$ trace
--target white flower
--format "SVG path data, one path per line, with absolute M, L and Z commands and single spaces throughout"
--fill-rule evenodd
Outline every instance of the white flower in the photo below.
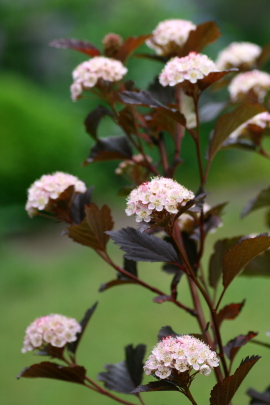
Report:
M 185 205 L 186 202 L 195 198 L 194 194 L 183 186 L 171 179 L 162 177 L 155 177 L 149 182 L 143 183 L 131 192 L 127 199 L 127 207 L 125 211 L 128 216 L 135 214 L 137 222 L 148 222 L 151 220 L 157 220 L 162 218 L 169 213 L 177 213 L 181 204 Z
M 192 83 L 196 83 L 197 81 L 202 79 L 206 76 L 211 72 L 217 72 L 221 70 L 216 66 L 214 62 L 205 55 L 196 53 L 191 51 L 188 56 L 180 58 L 176 57 L 172 58 L 165 66 L 162 71 L 159 77 L 160 84 L 163 86 L 173 86 L 186 80 Z
M 216 63 L 219 69 L 224 70 L 229 69 L 233 67 L 237 68 L 243 66 L 247 68 L 254 66 L 256 60 L 261 53 L 262 49 L 261 47 L 255 44 L 247 42 L 233 42 L 226 48 L 219 53 Z
M 238 74 L 231 82 L 228 88 L 230 95 L 231 100 L 234 102 L 238 102 L 243 101 L 246 96 L 251 90 L 257 98 L 259 102 L 263 102 L 264 99 L 267 93 L 270 89 L 270 74 L 256 70 L 252 71 Z
M 49 199 L 57 199 L 61 193 L 65 190 L 70 186 L 74 186 L 75 192 L 78 193 L 83 193 L 86 191 L 86 187 L 85 183 L 81 181 L 76 177 L 72 175 L 65 173 L 61 172 L 57 172 L 51 175 L 43 175 L 40 179 L 35 181 L 28 190 L 28 197 L 25 209 L 27 210 L 29 216 L 32 217 L 40 211 L 44 210 L 49 202 Z
M 217 367 L 219 364 L 216 353 L 209 348 L 205 343 L 189 335 L 183 335 L 173 338 L 175 337 L 168 336 L 161 341 L 153 348 L 152 353 L 146 361 L 145 364 L 144 369 L 147 375 L 154 374 L 160 378 L 165 379 L 169 377 L 173 370 L 176 370 L 178 373 L 187 371 L 191 372 L 193 370 L 197 371 L 199 370 L 202 375 L 209 375 L 213 367 Z
M 75 319 L 56 314 L 52 314 L 37 319 L 29 325 L 26 331 L 22 353 L 24 353 L 28 351 L 32 351 L 39 348 L 39 349 L 48 344 L 57 347 L 64 347 L 67 343 L 75 341 L 77 338 L 77 333 L 81 333 L 81 326 Z
M 195 30 L 196 26 L 192 22 L 185 20 L 175 19 L 171 19 L 159 23 L 153 32 L 152 37 L 146 40 L 146 45 L 155 50 L 158 55 L 167 55 L 173 52 L 178 48 L 184 45 L 189 35 L 190 31 Z
M 95 86 L 100 78 L 106 81 L 113 82 L 121 80 L 127 72 L 127 68 L 120 61 L 110 58 L 102 56 L 96 56 L 87 61 L 84 62 L 77 66 L 77 67 L 72 74 L 74 82 L 71 86 L 71 98 L 75 101 L 80 97 L 83 90 L 89 89 Z

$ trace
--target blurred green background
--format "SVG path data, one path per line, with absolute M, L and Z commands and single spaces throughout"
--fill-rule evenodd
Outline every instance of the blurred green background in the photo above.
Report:
M 132 2 L 125 0 L 0 0 L 0 117 L 1 133 L 0 186 L 2 198 L 0 203 L 1 251 L 1 298 L 2 302 L 1 321 L 1 400 L 4 405 L 72 404 L 79 399 L 80 404 L 94 403 L 107 404 L 112 402 L 79 386 L 48 380 L 14 380 L 20 369 L 40 359 L 20 353 L 25 327 L 37 317 L 50 313 L 60 313 L 80 319 L 86 309 L 99 299 L 100 304 L 80 347 L 79 357 L 93 378 L 105 363 L 116 362 L 123 360 L 123 345 L 146 343 L 149 351 L 156 341 L 156 334 L 161 326 L 168 324 L 180 333 L 197 332 L 196 322 L 169 304 L 159 305 L 152 303 L 152 294 L 137 287 L 125 287 L 99 294 L 97 290 L 100 284 L 113 278 L 114 274 L 93 252 L 74 244 L 61 234 L 63 227 L 39 218 L 29 219 L 24 210 L 27 189 L 32 182 L 43 174 L 58 170 L 72 173 L 95 187 L 95 202 L 112 204 L 114 215 L 117 219 L 116 230 L 128 223 L 122 214 L 125 204 L 124 199 L 116 198 L 116 192 L 123 183 L 112 173 L 117 163 L 99 164 L 82 167 L 82 163 L 88 154 L 92 141 L 84 132 L 83 121 L 88 112 L 97 105 L 97 100 L 81 100 L 74 104 L 70 98 L 71 71 L 85 59 L 84 55 L 72 51 L 47 47 L 53 39 L 69 37 L 88 40 L 100 48 L 105 33 L 116 32 L 124 37 L 150 33 L 160 21 L 170 18 L 188 19 L 198 24 L 208 20 L 216 21 L 223 35 L 217 42 L 206 48 L 205 52 L 215 59 L 219 50 L 234 40 L 255 42 L 263 46 L 270 41 L 269 14 L 270 0 L 237 0 L 207 0 L 203 2 L 192 0 L 139 0 Z M 230 200 L 223 228 L 209 238 L 207 255 L 211 253 L 213 243 L 217 238 L 267 231 L 262 210 L 241 221 L 238 216 L 246 202 L 269 184 L 269 162 L 258 156 L 243 151 L 225 151 L 216 156 L 209 179 L 210 204 Z M 269 284 L 262 280 L 239 279 L 230 289 L 224 302 L 240 302 L 243 298 L 253 295 L 238 320 L 226 324 L 225 341 L 249 330 L 259 331 L 261 340 L 268 339 L 263 336 L 269 325 L 269 315 L 265 312 L 257 316 L 256 306 L 264 310 L 269 303 Z M 267 350 L 250 344 L 242 350 L 236 362 L 248 354 L 260 354 L 265 356 L 250 374 L 237 395 L 235 404 L 246 404 L 245 388 L 252 386 L 263 391 L 269 384 L 269 377 L 260 377 L 264 373 L 269 375 L 269 365 L 266 360 Z M 185 144 L 184 163 L 178 171 L 178 181 L 194 190 L 197 186 L 197 167 L 192 143 L 187 139 Z M 149 61 L 130 59 L 128 76 L 145 89 L 154 75 L 160 71 L 161 66 Z M 168 289 L 170 279 L 161 273 L 158 265 L 141 265 L 141 273 L 148 282 L 155 281 L 157 288 Z M 196 379 L 194 396 L 206 404 L 214 380 L 211 376 L 206 383 L 204 378 Z M 161 404 L 176 401 L 187 403 L 184 397 L 177 398 L 175 394 L 161 394 L 149 393 L 144 398 L 147 404 Z M 118 129 L 107 120 L 101 125 L 101 136 L 119 134 Z M 179 288 L 183 302 L 189 303 L 184 281 Z M 211 126 L 206 126 L 203 134 L 206 143 Z M 112 246 L 112 252 L 121 260 L 119 250 Z

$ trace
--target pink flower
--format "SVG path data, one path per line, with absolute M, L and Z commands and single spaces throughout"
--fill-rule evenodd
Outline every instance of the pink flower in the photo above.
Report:
M 234 102 L 239 102 L 243 101 L 248 93 L 252 91 L 255 96 L 257 97 L 259 102 L 263 102 L 264 99 L 267 93 L 270 89 L 270 74 L 256 70 L 252 71 L 238 74 L 231 82 L 228 88 L 230 95 L 231 100 Z
M 165 66 L 162 71 L 159 77 L 160 84 L 163 86 L 175 86 L 176 84 L 184 82 L 186 80 L 191 83 L 195 83 L 206 76 L 211 72 L 216 72 L 220 71 L 213 61 L 206 56 L 207 55 L 199 54 L 194 52 L 190 52 L 188 56 L 180 58 L 176 57 L 172 58 Z

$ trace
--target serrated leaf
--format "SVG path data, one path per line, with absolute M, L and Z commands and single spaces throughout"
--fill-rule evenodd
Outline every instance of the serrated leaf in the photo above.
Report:
M 73 354 L 75 354 L 83 334 L 87 326 L 89 321 L 93 314 L 98 304 L 98 302 L 96 302 L 92 307 L 87 310 L 83 318 L 80 323 L 82 329 L 80 333 L 77 333 L 77 337 L 76 341 L 69 343 L 67 347 L 69 351 Z
M 263 393 L 259 393 L 259 392 L 253 389 L 248 389 L 247 391 L 247 395 L 251 397 L 251 400 L 250 405 L 270 405 L 270 385 Z
M 214 246 L 214 253 L 211 255 L 209 263 L 209 284 L 212 288 L 216 288 L 222 273 L 222 262 L 223 258 L 228 251 L 230 249 L 238 242 L 241 237 L 242 236 L 238 236 L 233 238 L 228 238 L 217 241 Z
M 106 250 L 106 245 L 109 239 L 109 238 L 105 232 L 111 230 L 114 224 L 111 216 L 111 212 L 108 206 L 104 205 L 100 210 L 93 202 L 90 206 L 85 206 L 85 212 L 86 216 L 82 222 L 79 225 L 73 226 L 67 228 L 67 233 L 70 238 L 77 242 L 90 247 L 97 250 L 104 251 Z
M 187 55 L 191 51 L 199 52 L 207 45 L 217 40 L 221 34 L 217 25 L 214 21 L 209 21 L 198 25 L 195 30 L 190 31 L 189 36 L 182 50 L 180 51 L 179 56 L 183 56 Z
M 253 338 L 258 335 L 258 333 L 250 331 L 247 335 L 240 335 L 233 339 L 228 342 L 224 348 L 224 352 L 231 362 L 233 361 L 240 348 L 246 344 Z
M 66 39 L 62 39 L 54 40 L 50 42 L 49 46 L 57 48 L 70 49 L 72 49 L 83 53 L 88 55 L 92 57 L 100 55 L 100 51 L 94 45 L 87 41 L 72 39 L 64 38 Z
M 265 111 L 264 107 L 258 104 L 251 104 L 247 103 L 241 105 L 232 112 L 224 114 L 217 120 L 212 138 L 210 142 L 208 153 L 208 158 L 211 162 L 215 155 L 232 132 L 245 122 L 254 116 L 260 113 Z
M 77 193 L 72 204 L 70 211 L 72 220 L 75 225 L 77 225 L 81 223 L 85 216 L 85 205 L 89 205 L 91 202 L 92 195 L 94 187 L 93 186 L 89 188 L 88 188 L 85 193 Z
M 247 264 L 258 255 L 270 247 L 270 236 L 258 235 L 260 236 L 243 240 L 238 244 L 232 247 L 225 255 L 223 259 L 223 271 L 222 269 L 223 277 L 223 284 L 225 290 L 229 285 L 232 281 Z
M 217 315 L 217 320 L 219 327 L 223 321 L 226 320 L 231 320 L 236 318 L 242 309 L 245 303 L 245 300 L 243 300 L 242 303 L 232 303 L 228 305 L 227 305 L 220 310 Z
M 260 358 L 260 356 L 251 356 L 242 361 L 240 365 L 232 376 L 226 378 L 221 382 L 217 383 L 212 390 L 210 400 L 210 405 L 228 405 L 232 399 L 235 393 L 251 369 Z
M 141 385 L 137 387 L 131 392 L 132 394 L 144 392 L 161 391 L 179 391 L 179 389 L 173 384 L 166 381 L 168 380 L 161 380 L 157 381 L 149 382 L 149 383 L 145 385 Z
M 133 345 L 129 345 L 125 347 L 125 351 L 126 363 L 129 374 L 135 386 L 139 385 L 142 381 L 143 375 L 143 367 L 144 365 L 143 360 L 145 355 L 146 349 L 146 345 L 142 344 L 140 344 L 133 348 Z
M 127 159 L 131 159 L 132 155 L 132 149 L 129 142 L 125 136 L 113 136 L 115 137 L 100 138 L 97 142 L 92 148 L 90 152 L 89 157 L 85 160 L 84 165 L 95 162 L 100 161 L 116 160 Z
M 27 378 L 47 378 L 59 380 L 81 384 L 84 384 L 84 382 L 86 371 L 84 367 L 78 366 L 62 366 L 55 363 L 49 362 L 41 362 L 43 363 L 35 364 L 26 368 L 17 376 L 18 379 L 22 377 Z
M 259 277 L 257 276 L 269 277 L 270 275 L 270 250 L 268 249 L 263 253 L 257 256 L 244 268 L 243 272 L 240 273 L 240 276 L 246 276 L 251 277 L 249 276 Z
M 147 107 L 160 110 L 166 115 L 173 119 L 177 122 L 184 126 L 186 125 L 186 120 L 183 114 L 181 114 L 178 110 L 169 108 L 164 105 L 158 101 L 154 98 L 152 96 L 149 92 L 143 90 L 139 92 L 123 91 L 125 92 L 120 93 L 120 97 L 124 103 L 129 104 L 137 105 L 141 105 Z
M 95 140 L 97 140 L 97 135 L 98 137 L 97 130 L 101 120 L 106 116 L 113 116 L 113 113 L 107 108 L 102 105 L 100 105 L 97 107 L 92 111 L 88 114 L 84 122 L 85 128 L 87 133 Z
M 241 216 L 242 218 L 251 212 L 258 209 L 270 206 L 270 185 L 269 187 L 261 191 L 254 199 L 250 200 L 243 210 L 241 214 Z
M 123 44 L 117 53 L 114 57 L 116 59 L 120 60 L 124 63 L 132 53 L 146 41 L 151 35 L 143 35 L 139 36 L 136 36 L 128 37 Z
M 157 262 L 161 261 L 166 262 L 178 262 L 178 257 L 176 252 L 172 245 L 152 235 L 148 235 L 130 227 L 121 229 L 120 231 L 115 231 L 107 232 L 116 245 L 120 246 L 121 250 L 127 253 L 123 256 L 128 259 L 138 261 L 144 261 Z

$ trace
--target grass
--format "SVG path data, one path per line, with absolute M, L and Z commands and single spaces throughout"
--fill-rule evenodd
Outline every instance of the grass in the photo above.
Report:
M 53 225 L 50 229 L 45 228 L 38 234 L 14 238 L 5 243 L 2 250 L 1 295 L 2 304 L 1 361 L 2 403 L 6 405 L 48 405 L 55 405 L 61 403 L 72 405 L 79 400 L 79 404 L 98 403 L 103 405 L 112 404 L 111 400 L 94 393 L 79 385 L 44 379 L 23 379 L 16 381 L 15 377 L 24 367 L 43 360 L 30 354 L 20 354 L 25 329 L 35 318 L 51 313 L 60 313 L 80 320 L 86 309 L 90 307 L 98 300 L 99 305 L 90 323 L 78 350 L 78 362 L 86 367 L 89 375 L 93 378 L 102 370 L 104 364 L 118 362 L 124 359 L 124 348 L 127 344 L 147 343 L 147 355 L 156 341 L 156 335 L 161 326 L 169 325 L 179 333 L 199 332 L 196 320 L 169 303 L 155 304 L 152 300 L 154 295 L 141 287 L 129 285 L 116 287 L 99 294 L 98 289 L 101 284 L 114 278 L 114 272 L 91 250 L 73 243 L 65 236 L 60 236 L 63 225 Z M 236 320 L 224 323 L 222 330 L 225 343 L 239 334 L 245 334 L 250 330 L 261 332 L 258 339 L 266 342 L 265 332 L 269 326 L 269 317 L 265 309 L 269 303 L 269 280 L 239 277 L 229 288 L 222 304 L 241 301 L 248 298 L 242 313 Z M 269 365 L 267 361 L 267 349 L 249 344 L 242 348 L 235 361 L 235 368 L 246 355 L 258 354 L 264 356 L 250 373 L 240 388 L 235 398 L 234 404 L 249 403 L 244 391 L 250 386 L 262 392 L 270 382 L 267 376 Z M 240 222 L 239 218 L 239 208 L 236 197 L 230 213 L 224 217 L 224 227 L 219 229 L 217 233 L 209 236 L 208 257 L 211 252 L 214 241 L 228 235 L 228 228 L 232 233 L 228 236 L 264 231 L 263 212 L 258 211 Z M 165 291 L 169 292 L 170 276 L 160 271 L 160 264 L 140 263 L 139 268 L 141 277 L 146 281 Z M 207 378 L 198 377 L 193 384 L 193 394 L 200 404 L 208 403 L 209 394 L 214 382 L 214 375 Z M 162 404 L 177 401 L 187 405 L 187 400 L 176 393 L 144 393 L 144 399 L 147 405 Z M 187 283 L 183 278 L 178 288 L 180 301 L 191 306 Z M 110 249 L 112 255 L 121 264 L 121 255 L 119 249 L 111 243 Z M 136 399 L 122 395 L 123 397 L 136 403 Z M 208 259 L 204 263 L 206 268 Z

